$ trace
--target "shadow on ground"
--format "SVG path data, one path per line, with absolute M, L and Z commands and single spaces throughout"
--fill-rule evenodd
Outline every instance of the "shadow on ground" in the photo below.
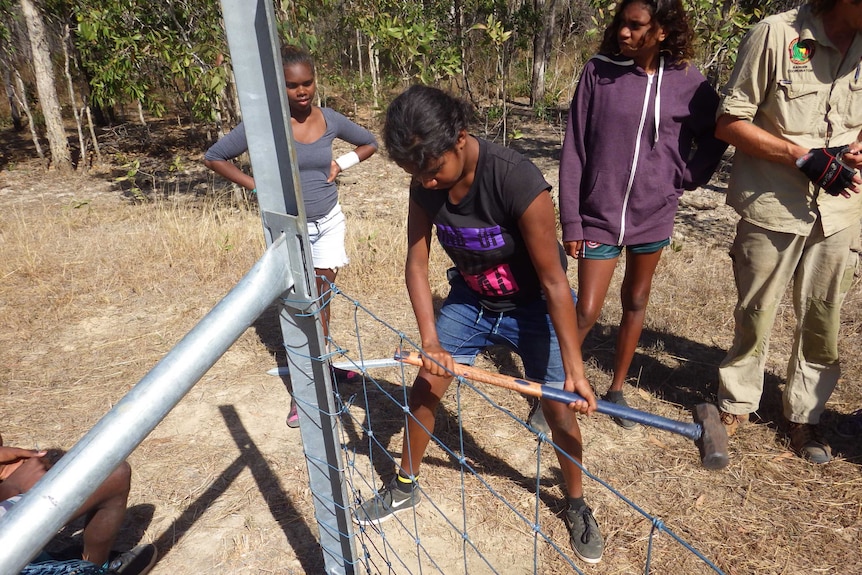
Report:
M 717 403 L 718 367 L 725 356 L 726 350 L 671 334 L 644 329 L 630 370 L 628 383 L 653 395 L 662 400 L 690 409 L 701 403 Z M 834 454 L 858 465 L 862 463 L 862 444 L 858 441 L 862 433 L 862 417 L 839 413 L 827 407 L 821 419 L 822 429 L 827 440 L 833 448 Z M 776 441 L 787 447 L 786 428 L 782 407 L 782 393 L 785 380 L 772 372 L 766 372 L 760 406 L 752 420 L 757 425 L 766 425 L 776 433 Z M 583 347 L 584 361 L 593 361 L 605 373 L 612 374 L 617 327 L 597 324 L 587 337 Z M 844 429 L 850 430 L 850 435 L 844 438 L 838 432 Z M 600 389 L 597 393 L 601 394 L 606 390 Z

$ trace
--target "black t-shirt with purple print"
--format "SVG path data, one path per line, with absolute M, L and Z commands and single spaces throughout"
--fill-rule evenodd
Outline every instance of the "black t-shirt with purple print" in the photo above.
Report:
M 542 295 L 540 284 L 518 224 L 519 219 L 539 194 L 551 187 L 536 166 L 518 152 L 478 138 L 479 156 L 474 181 L 467 195 L 458 205 L 448 202 L 448 190 L 429 190 L 414 182 L 409 195 L 428 215 L 435 225 L 438 241 L 452 260 L 464 281 L 478 296 L 482 305 L 493 312 L 511 311 L 521 302 L 530 301 Z M 561 265 L 566 266 L 565 254 L 560 245 Z

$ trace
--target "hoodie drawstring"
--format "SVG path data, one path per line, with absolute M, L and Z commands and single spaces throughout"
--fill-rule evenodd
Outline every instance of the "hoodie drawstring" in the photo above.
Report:
M 663 76 L 664 62 L 664 57 L 660 56 L 659 65 L 657 78 L 656 93 L 654 108 L 654 140 L 652 146 L 654 148 L 659 139 L 660 112 L 661 108 L 661 88 Z
M 634 178 L 636 173 L 639 159 L 641 139 L 645 125 L 648 111 L 648 107 L 653 81 L 655 75 L 648 75 L 648 81 L 644 96 L 643 106 L 635 144 L 635 148 L 629 178 L 627 184 L 622 207 L 620 226 L 620 231 L 617 244 L 622 247 L 626 230 L 626 213 Z M 654 136 L 652 144 L 653 149 L 659 138 L 660 104 L 660 94 L 661 84 L 663 77 L 664 59 L 661 55 L 659 62 L 659 66 L 656 81 L 656 94 L 653 111 L 654 117 Z

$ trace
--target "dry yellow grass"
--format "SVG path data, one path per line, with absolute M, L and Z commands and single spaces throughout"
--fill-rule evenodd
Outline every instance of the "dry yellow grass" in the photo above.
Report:
M 10 445 L 70 447 L 129 389 L 237 282 L 264 250 L 257 210 L 225 193 L 218 202 L 185 193 L 147 204 L 129 203 L 107 178 L 56 177 L 23 164 L 0 173 L 0 416 L 4 438 Z M 298 433 L 283 426 L 289 398 L 281 380 L 264 375 L 277 361 L 279 333 L 272 317 L 264 317 L 240 339 L 130 458 L 135 471 L 130 525 L 121 542 L 156 541 L 162 555 L 154 575 L 219 571 L 229 573 L 315 573 L 321 570 L 312 505 Z M 731 440 L 731 465 L 721 473 L 703 471 L 690 440 L 642 427 L 627 433 L 602 415 L 583 419 L 586 467 L 694 545 L 729 574 L 860 573 L 862 562 L 862 448 L 858 439 L 834 441 L 839 460 L 819 468 L 792 456 L 777 429 L 779 397 L 794 319 L 788 302 L 775 325 L 761 424 L 749 426 Z M 733 234 L 733 216 L 723 207 L 720 188 L 687 195 L 680 212 L 675 249 L 667 249 L 660 265 L 629 390 L 632 406 L 677 419 L 687 419 L 693 402 L 714 400 L 717 366 L 732 337 L 733 284 L 726 251 Z M 415 324 L 403 284 L 405 178 L 396 168 L 377 155 L 344 178 L 340 191 L 349 223 L 351 264 L 338 277 L 339 288 L 412 338 Z M 466 398 L 462 414 L 472 442 L 468 454 L 509 500 L 530 507 L 530 492 L 516 478 L 535 471 L 535 441 L 521 428 L 487 411 L 483 403 Z M 587 494 L 608 541 L 605 559 L 589 573 L 643 573 L 650 523 L 597 483 L 586 481 Z M 856 283 L 845 306 L 841 341 L 844 375 L 823 419 L 829 432 L 842 416 L 862 407 L 860 344 L 860 286 Z M 584 345 L 589 377 L 600 392 L 609 384 L 616 323 L 619 317 L 617 277 L 596 330 Z M 555 541 L 567 546 L 559 511 L 559 475 L 551 452 L 544 447 L 542 523 Z M 652 573 L 706 573 L 705 568 L 666 536 L 658 537 L 653 552 Z M 422 481 L 431 493 L 446 493 L 458 476 L 440 450 L 431 448 Z M 553 183 L 555 131 L 521 141 Z M 346 297 L 334 301 L 333 336 L 355 352 L 352 305 Z M 500 530 L 526 531 L 491 508 L 475 503 L 469 508 L 480 524 L 492 525 L 486 541 L 493 545 Z M 366 357 L 391 355 L 393 336 L 382 330 L 362 334 Z M 525 398 L 492 388 L 486 392 L 514 415 L 526 416 Z M 547 546 L 540 545 L 541 573 L 568 573 Z M 482 367 L 517 371 L 517 362 L 500 353 L 482 359 Z M 190 192 L 211 191 L 201 169 L 188 169 L 186 186 Z M 443 297 L 446 259 L 437 253 L 432 288 Z M 482 497 L 478 486 L 467 484 L 467 498 Z M 401 450 L 397 427 L 391 437 L 391 451 Z M 440 433 L 455 433 L 444 416 Z M 453 414 L 452 396 L 446 396 L 447 414 Z

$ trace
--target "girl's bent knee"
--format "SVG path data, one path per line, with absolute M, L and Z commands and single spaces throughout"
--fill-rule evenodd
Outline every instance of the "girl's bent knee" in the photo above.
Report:
M 579 329 L 591 329 L 597 321 L 602 307 L 592 308 L 593 307 L 581 309 L 579 305 L 576 309 L 576 313 L 577 325 Z
M 131 486 L 131 482 L 132 470 L 130 465 L 127 461 L 123 461 L 118 466 L 109 476 L 105 482 L 105 485 L 109 487 L 112 493 L 128 493 Z

